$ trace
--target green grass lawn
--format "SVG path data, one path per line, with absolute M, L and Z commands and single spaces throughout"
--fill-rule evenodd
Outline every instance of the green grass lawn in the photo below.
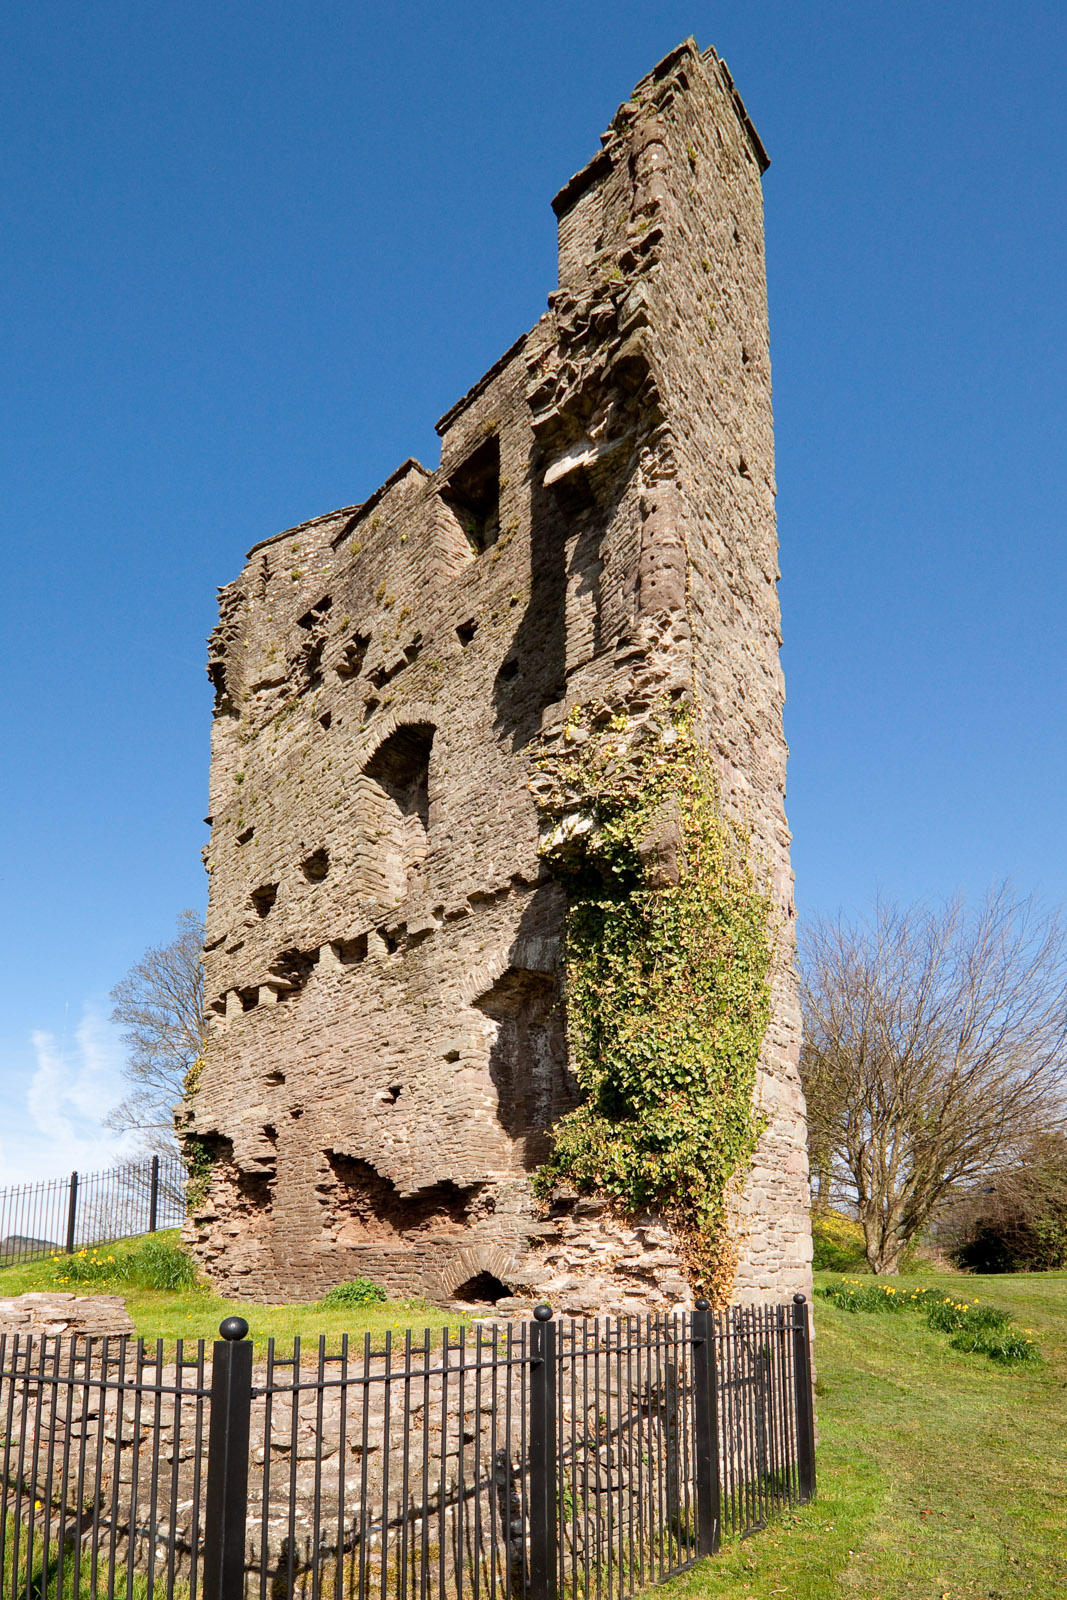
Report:
M 731 1600 L 822 1600 L 833 1595 L 878 1600 L 915 1597 L 919 1600 L 1021 1600 L 1025 1597 L 1067 1598 L 1067 1273 L 987 1277 L 908 1276 L 907 1287 L 942 1286 L 1001 1307 L 1040 1338 L 1045 1363 L 1033 1368 L 1002 1368 L 985 1358 L 953 1352 L 946 1336 L 929 1332 L 919 1317 L 851 1314 L 816 1298 L 819 1451 L 817 1501 L 763 1533 L 723 1550 L 715 1560 L 667 1586 L 672 1597 L 727 1597 Z
M 249 1322 L 250 1336 L 257 1344 L 275 1338 L 279 1355 L 291 1353 L 294 1336 L 314 1340 L 321 1334 L 328 1335 L 330 1350 L 338 1349 L 343 1332 L 361 1340 L 368 1331 L 377 1345 L 386 1333 L 460 1326 L 465 1320 L 460 1314 L 434 1308 L 416 1300 L 387 1302 L 354 1308 L 326 1308 L 315 1303 L 278 1306 L 221 1297 L 202 1286 L 162 1291 L 118 1276 L 95 1283 L 63 1283 L 64 1257 L 0 1269 L 0 1297 L 36 1290 L 56 1290 L 79 1293 L 122 1294 L 138 1333 L 146 1340 L 163 1339 L 169 1349 L 178 1338 L 216 1340 L 221 1319 L 237 1313 Z M 100 1247 L 100 1256 L 115 1256 L 121 1272 L 122 1258 L 139 1247 L 140 1239 Z M 161 1233 L 154 1238 L 169 1243 L 177 1242 L 177 1232 Z

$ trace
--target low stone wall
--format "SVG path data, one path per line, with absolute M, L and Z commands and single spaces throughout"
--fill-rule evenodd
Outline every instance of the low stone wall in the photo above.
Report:
M 135 1335 L 136 1328 L 127 1310 L 123 1297 L 115 1295 L 78 1296 L 73 1292 L 49 1291 L 26 1292 L 20 1296 L 0 1298 L 0 1334 L 37 1335 Z

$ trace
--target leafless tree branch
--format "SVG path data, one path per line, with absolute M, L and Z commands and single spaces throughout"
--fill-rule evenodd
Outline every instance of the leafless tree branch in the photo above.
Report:
M 819 919 L 801 932 L 800 951 L 804 1036 L 802 1074 L 808 1102 L 812 1167 L 821 1191 L 847 1193 L 858 1209 L 872 1271 L 891 1272 L 949 1190 L 1009 1167 L 1033 1136 L 1064 1126 L 1067 1053 L 1067 929 L 1060 914 L 1048 914 L 1004 885 L 992 890 L 973 913 L 958 896 L 940 908 L 876 903 L 870 920 Z
M 122 1027 L 127 1056 L 124 1072 L 130 1091 L 106 1118 L 107 1125 L 120 1131 L 137 1130 L 146 1148 L 161 1153 L 177 1153 L 173 1114 L 181 1099 L 186 1076 L 199 1055 L 204 1038 L 204 995 L 201 953 L 204 933 L 202 919 L 193 910 L 184 910 L 177 919 L 178 935 L 166 945 L 150 948 L 111 992 L 113 1021 Z

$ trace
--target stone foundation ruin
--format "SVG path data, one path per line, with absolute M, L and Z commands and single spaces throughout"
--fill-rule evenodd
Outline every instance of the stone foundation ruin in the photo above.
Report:
M 208 669 L 215 688 L 206 968 L 210 1034 L 182 1130 L 195 1177 L 188 1236 L 217 1286 L 249 1298 L 309 1298 L 356 1275 L 433 1301 L 538 1294 L 565 1311 L 677 1303 L 689 1289 L 671 1232 L 657 1216 L 625 1218 L 565 1191 L 541 1206 L 529 1180 L 550 1149 L 550 1127 L 578 1098 L 568 1064 L 560 946 L 566 897 L 539 851 L 539 814 L 530 782 L 575 707 L 597 701 L 637 717 L 658 699 L 688 699 L 720 777 L 723 805 L 748 825 L 776 907 L 774 1001 L 756 1091 L 767 1125 L 733 1212 L 740 1300 L 810 1290 L 810 1241 L 787 831 L 770 384 L 761 195 L 766 156 L 723 62 L 687 41 L 664 60 L 619 110 L 596 156 L 558 194 L 559 282 L 546 313 L 440 421 L 441 465 L 434 472 L 409 459 L 364 502 L 320 517 L 255 545 L 239 578 L 222 590 Z

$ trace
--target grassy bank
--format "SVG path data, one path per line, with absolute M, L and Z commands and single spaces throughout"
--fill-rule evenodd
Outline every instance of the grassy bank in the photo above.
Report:
M 388 1330 L 397 1333 L 407 1329 L 455 1327 L 465 1320 L 455 1312 L 446 1312 L 415 1300 L 393 1301 L 350 1308 L 324 1307 L 316 1303 L 273 1305 L 219 1296 L 198 1284 L 166 1289 L 147 1286 L 152 1273 L 128 1272 L 130 1261 L 144 1246 L 140 1239 L 99 1247 L 96 1253 L 102 1267 L 95 1282 L 63 1282 L 69 1270 L 65 1258 L 47 1259 L 0 1269 L 0 1297 L 41 1290 L 123 1295 L 138 1333 L 147 1340 L 163 1339 L 169 1348 L 177 1338 L 214 1340 L 222 1318 L 235 1313 L 246 1318 L 256 1343 L 274 1337 L 279 1343 L 279 1353 L 290 1353 L 295 1335 L 305 1340 L 326 1334 L 332 1350 L 338 1348 L 343 1332 L 355 1339 L 369 1332 L 377 1342 Z M 165 1246 L 177 1244 L 177 1233 L 161 1233 L 151 1237 Z
M 918 1318 L 853 1314 L 816 1298 L 819 1444 L 817 1502 L 786 1521 L 738 1545 L 667 1587 L 671 1596 L 732 1600 L 822 1600 L 838 1596 L 867 1600 L 1024 1600 L 1063 1600 L 1067 1587 L 1067 1274 L 952 1278 L 921 1274 L 907 1279 L 908 1287 L 944 1287 L 1001 1307 L 1039 1338 L 1044 1359 L 1039 1367 L 1003 1368 L 983 1357 L 959 1353 Z

